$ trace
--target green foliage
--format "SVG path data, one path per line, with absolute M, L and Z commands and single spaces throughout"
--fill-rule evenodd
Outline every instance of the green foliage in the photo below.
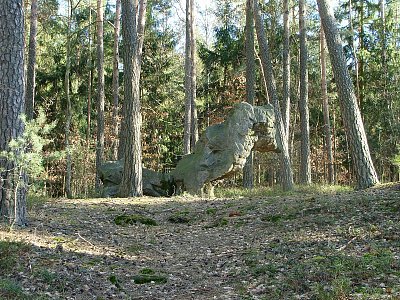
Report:
M 15 168 L 19 173 L 23 173 L 28 175 L 32 178 L 40 177 L 44 171 L 44 163 L 45 159 L 57 159 L 61 157 L 61 152 L 56 152 L 46 158 L 43 153 L 43 147 L 49 144 L 52 140 L 47 137 L 55 126 L 55 122 L 48 124 L 47 125 L 46 116 L 43 110 L 40 110 L 36 119 L 27 122 L 25 115 L 20 116 L 25 128 L 23 134 L 9 142 L 9 151 L 4 151 L 0 153 L 0 157 L 2 157 L 13 163 Z
M 45 179 L 46 174 L 44 167 L 45 162 L 57 160 L 62 157 L 62 152 L 56 151 L 47 155 L 42 149 L 52 141 L 48 137 L 55 126 L 55 122 L 48 124 L 46 120 L 46 116 L 43 110 L 39 110 L 37 118 L 29 121 L 27 121 L 24 115 L 20 116 L 24 126 L 24 130 L 23 134 L 15 139 L 11 140 L 8 146 L 8 150 L 0 152 L 0 158 L 6 159 L 11 167 L 7 171 L 11 174 L 9 183 L 13 191 L 13 197 L 18 189 L 28 189 L 29 185 L 28 184 L 27 176 L 30 181 L 40 185 L 40 179 Z
M 124 226 L 133 225 L 139 223 L 150 226 L 157 226 L 157 222 L 153 219 L 142 215 L 134 214 L 132 215 L 120 215 L 116 217 L 115 217 L 114 221 L 116 225 Z

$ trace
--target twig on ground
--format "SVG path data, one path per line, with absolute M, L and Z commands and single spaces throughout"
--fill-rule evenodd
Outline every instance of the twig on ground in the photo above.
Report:
M 89 244 L 93 247 L 94 247 L 96 246 L 89 241 L 83 237 L 81 236 L 79 232 L 77 232 L 77 235 L 83 240 Z
M 353 238 L 346 243 L 346 244 L 341 247 L 336 250 L 338 251 L 342 251 L 348 247 L 354 240 L 356 240 L 357 237 L 353 237 Z

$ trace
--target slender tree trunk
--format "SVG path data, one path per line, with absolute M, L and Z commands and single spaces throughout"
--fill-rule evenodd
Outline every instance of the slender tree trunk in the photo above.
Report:
M 72 174 L 72 163 L 70 143 L 70 131 L 72 116 L 72 108 L 70 96 L 70 80 L 71 50 L 71 32 L 72 20 L 73 4 L 72 0 L 68 1 L 68 13 L 67 30 L 66 53 L 66 66 L 64 84 L 67 110 L 66 115 L 66 120 L 64 129 L 65 131 L 65 138 L 66 160 L 66 168 L 65 187 L 65 191 L 67 198 L 72 198 L 71 182 Z
M 254 105 L 255 91 L 255 68 L 254 45 L 254 27 L 253 0 L 246 0 L 246 38 L 245 42 L 246 58 L 246 101 L 252 105 Z M 243 187 L 249 189 L 253 188 L 254 184 L 253 150 L 247 158 L 246 163 L 243 169 Z
M 336 20 L 331 12 L 326 0 L 318 0 L 319 13 L 325 34 L 333 71 L 338 89 L 338 95 L 346 132 L 349 138 L 350 150 L 355 166 L 358 188 L 366 188 L 374 185 L 379 182 L 371 157 L 367 140 L 360 112 L 355 95 L 353 85 L 347 67 L 345 58 L 342 47 L 342 42 L 336 26 Z
M 277 139 L 278 145 L 280 145 L 282 149 L 281 155 L 282 183 L 284 191 L 293 189 L 293 176 L 287 140 L 281 112 L 276 89 L 276 85 L 271 61 L 269 47 L 264 28 L 264 24 L 261 17 L 258 4 L 258 0 L 254 0 L 254 8 L 255 24 L 257 36 L 260 47 L 260 55 L 268 87 L 268 91 L 269 97 L 274 107 L 276 121 Z
M 300 174 L 300 182 L 303 184 L 311 184 L 311 174 L 310 151 L 310 134 L 309 119 L 308 96 L 308 71 L 307 67 L 308 55 L 307 45 L 305 12 L 306 10 L 305 0 L 299 0 L 299 20 L 300 42 L 300 93 L 299 106 L 301 126 L 301 151 Z
M 103 0 L 97 0 L 97 71 L 98 75 L 97 100 L 97 136 L 96 159 L 96 190 L 99 190 L 101 185 L 100 174 L 100 169 L 103 161 L 104 151 L 104 125 L 105 127 L 104 114 L 105 99 L 104 88 L 104 53 L 103 30 L 103 15 L 104 13 Z
M 327 169 L 328 171 L 328 184 L 334 184 L 335 180 L 334 159 L 332 149 L 331 130 L 330 121 L 329 104 L 327 88 L 326 62 L 326 49 L 324 33 L 321 26 L 320 37 L 320 51 L 321 73 L 321 86 L 323 107 L 324 123 L 325 145 L 326 155 L 328 159 L 328 165 Z
M 360 55 L 358 61 L 358 75 L 359 83 L 358 81 L 359 89 L 359 108 L 361 113 L 361 117 L 362 117 L 364 101 L 364 68 L 364 59 L 363 55 Z M 360 8 L 359 23 L 359 51 L 362 53 L 365 47 L 364 44 L 365 33 L 364 30 L 364 1 L 360 1 L 361 4 Z
M 185 89 L 185 109 L 184 132 L 184 145 L 183 153 L 188 155 L 191 151 L 191 142 L 192 120 L 195 118 L 192 118 L 192 101 L 191 97 L 192 93 L 191 68 L 191 29 L 190 25 L 191 19 L 191 0 L 186 0 L 186 29 L 185 52 L 185 79 L 184 83 Z
M 290 77 L 290 34 L 289 11 L 289 0 L 283 0 L 283 15 L 284 29 L 283 52 L 283 111 L 282 115 L 286 134 L 287 140 L 289 137 L 290 112 L 290 84 L 291 86 Z
M 124 47 L 123 55 L 124 67 L 124 102 L 126 106 L 124 118 L 126 133 L 126 140 L 123 142 L 124 148 L 123 156 L 124 160 L 124 165 L 119 194 L 123 197 L 138 196 L 143 196 L 142 171 L 141 125 L 140 85 L 139 87 L 140 80 L 142 53 L 146 15 L 147 0 L 142 0 L 133 2 L 132 0 L 122 0 L 122 32 Z
M 358 103 L 359 105 L 360 103 L 360 93 L 359 74 L 359 68 L 358 63 L 357 54 L 354 48 L 354 40 L 352 36 L 351 39 L 350 45 L 353 56 L 355 69 L 356 87 L 356 95 Z M 349 24 L 351 35 L 353 35 L 353 27 L 352 8 L 352 0 L 349 0 Z
M 121 5 L 121 0 L 116 0 L 116 7 L 114 23 L 114 35 L 113 58 L 113 80 L 112 84 L 113 86 L 112 91 L 113 89 L 113 113 L 112 117 L 113 123 L 114 139 L 112 147 L 112 159 L 117 161 L 118 157 L 118 139 L 119 131 L 118 133 L 119 125 L 119 121 L 118 117 L 119 111 L 119 45 L 120 27 Z
M 89 49 L 88 66 L 89 70 L 88 87 L 87 111 L 87 124 L 86 141 L 87 147 L 89 150 L 90 145 L 91 131 L 91 113 L 92 91 L 92 52 L 91 54 L 92 48 L 91 31 L 92 15 L 91 0 L 89 0 L 89 16 L 88 37 Z
M 25 111 L 28 120 L 32 120 L 34 115 L 34 106 L 35 86 L 36 64 L 36 47 L 37 25 L 37 21 L 38 11 L 37 0 L 32 0 L 31 5 L 30 28 L 29 44 L 28 59 L 27 69 L 26 84 Z
M 196 101 L 195 103 L 196 97 L 196 74 L 195 59 L 196 47 L 195 43 L 194 22 L 194 0 L 190 0 L 190 78 L 191 90 L 190 88 L 191 94 L 191 149 L 194 150 L 194 147 L 199 138 L 198 127 L 197 112 Z
M 9 142 L 23 134 L 24 127 L 20 117 L 24 110 L 25 91 L 24 76 L 24 26 L 23 5 L 22 0 L 2 0 L 0 3 L 0 151 L 9 151 Z M 27 224 L 26 191 L 25 184 L 20 184 L 20 178 L 13 179 L 14 168 L 16 167 L 13 162 L 6 159 L 0 159 L 0 169 L 2 170 L 0 174 L 0 219 L 6 218 L 11 224 L 22 226 Z M 20 174 L 16 174 L 18 178 Z

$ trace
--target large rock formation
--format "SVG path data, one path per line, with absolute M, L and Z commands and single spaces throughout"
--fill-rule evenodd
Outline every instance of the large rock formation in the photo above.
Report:
M 272 105 L 260 106 L 253 106 L 247 103 L 238 103 L 234 108 L 231 113 L 224 122 L 208 127 L 195 146 L 193 153 L 185 156 L 178 163 L 176 169 L 169 174 L 162 174 L 143 168 L 143 189 L 145 195 L 156 196 L 166 196 L 184 191 L 194 194 L 202 194 L 204 188 L 212 187 L 214 182 L 230 176 L 242 169 L 252 149 L 262 152 L 273 151 L 279 151 L 275 136 L 275 119 Z M 122 175 L 122 161 L 104 163 L 101 170 L 101 177 L 104 187 L 104 196 L 113 196 L 117 194 Z
M 253 106 L 247 103 L 238 103 L 234 108 L 231 113 L 223 123 L 218 124 L 208 127 L 195 146 L 193 153 L 185 156 L 178 163 L 176 169 L 171 173 L 178 188 L 193 194 L 202 194 L 203 187 L 209 187 L 212 182 L 228 177 L 239 171 L 244 167 L 246 160 L 252 149 L 262 152 L 273 151 L 278 151 L 275 136 L 275 119 L 272 105 L 262 106 Z

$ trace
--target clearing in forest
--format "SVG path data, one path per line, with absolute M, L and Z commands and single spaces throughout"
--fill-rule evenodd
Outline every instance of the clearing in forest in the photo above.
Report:
M 0 228 L 0 299 L 261 299 L 400 299 L 400 185 L 394 184 L 364 191 L 320 192 L 299 191 L 291 194 L 269 195 L 258 193 L 252 196 L 217 199 L 203 199 L 188 197 L 124 199 L 60 199 L 32 202 L 30 209 L 30 224 L 29 228 L 9 230 L 3 223 Z

